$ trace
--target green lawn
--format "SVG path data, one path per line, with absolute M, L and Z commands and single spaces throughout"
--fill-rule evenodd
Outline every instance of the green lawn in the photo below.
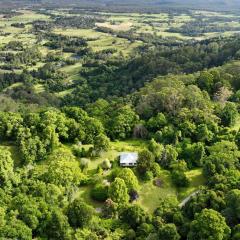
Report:
M 84 187 L 80 187 L 75 193 L 73 197 L 73 199 L 81 197 L 79 198 L 81 198 L 88 204 L 89 204 L 94 207 L 97 208 L 97 207 L 101 207 L 103 204 L 99 202 L 92 200 L 91 195 L 90 197 L 90 192 L 92 187 L 90 186 L 82 186 Z
M 162 175 L 158 178 L 162 180 L 162 186 L 160 187 L 155 186 L 152 181 L 151 181 L 141 184 L 141 188 L 139 193 L 140 197 L 138 201 L 140 205 L 148 211 L 152 213 L 159 205 L 161 199 L 164 199 L 171 196 L 177 196 L 177 192 L 176 188 L 172 185 L 171 177 L 168 171 L 162 171 Z
M 161 175 L 159 178 L 163 183 L 161 187 L 158 187 L 154 185 L 152 181 L 141 184 L 140 197 L 139 202 L 147 211 L 152 212 L 158 207 L 161 199 L 164 199 L 168 197 L 175 197 L 180 201 L 182 200 L 198 189 L 200 186 L 204 185 L 205 181 L 205 180 L 202 174 L 202 170 L 200 169 L 194 169 L 196 170 L 191 170 L 186 173 L 190 181 L 190 187 L 186 188 L 177 189 L 172 183 L 171 177 L 169 172 L 167 171 L 162 171 Z
M 197 169 L 191 170 L 186 173 L 187 176 L 190 181 L 190 186 L 187 188 L 180 188 L 178 194 L 178 199 L 181 200 L 182 200 L 188 196 L 199 188 L 199 186 L 201 186 L 205 184 L 206 180 L 203 175 L 202 173 L 202 169 L 198 168 L 200 169 Z

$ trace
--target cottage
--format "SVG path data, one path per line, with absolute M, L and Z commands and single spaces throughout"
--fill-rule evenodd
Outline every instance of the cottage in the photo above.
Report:
M 123 152 L 125 153 L 121 153 L 120 156 L 120 166 L 125 167 L 132 167 L 137 165 L 138 157 L 138 153 L 132 152 Z

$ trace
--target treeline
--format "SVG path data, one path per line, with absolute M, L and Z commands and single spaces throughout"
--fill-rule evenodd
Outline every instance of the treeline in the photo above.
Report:
M 186 46 L 172 47 L 163 46 L 151 48 L 140 48 L 138 54 L 128 60 L 121 58 L 115 58 L 108 60 L 103 64 L 95 64 L 93 68 L 85 67 L 80 74 L 82 77 L 78 85 L 74 90 L 71 95 L 67 95 L 65 99 L 66 104 L 84 105 L 90 101 L 94 101 L 100 98 L 104 98 L 114 96 L 124 96 L 135 91 L 158 75 L 166 75 L 170 73 L 174 74 L 185 73 L 190 73 L 215 66 L 222 65 L 224 62 L 238 57 L 237 53 L 240 48 L 238 38 L 232 38 L 228 39 L 215 39 L 196 44 L 190 44 Z M 90 66 L 86 61 L 85 65 Z
M 46 46 L 52 49 L 59 49 L 63 51 L 64 52 L 68 52 L 77 53 L 82 51 L 88 46 L 87 42 L 84 38 L 76 37 L 71 37 L 55 34 L 48 35 L 50 34 L 47 35 L 48 42 L 44 44 Z
M 23 44 L 18 44 L 18 41 L 12 41 L 14 42 L 10 42 L 6 45 L 4 50 L 8 50 L 10 49 L 18 52 L 14 53 L 9 51 L 4 51 L 0 52 L 0 57 L 1 59 L 5 64 L 0 67 L 3 69 L 10 70 L 22 68 L 24 64 L 24 66 L 28 66 L 35 65 L 41 60 L 42 56 L 41 52 L 35 47 L 28 48 L 23 48 Z
M 99 15 L 85 15 L 83 16 L 75 16 L 71 17 L 61 16 L 55 17 L 54 23 L 56 26 L 66 28 L 64 27 L 73 28 L 93 28 L 97 22 L 104 22 L 104 18 Z
M 191 36 L 195 37 L 196 36 L 200 36 L 206 33 L 222 32 L 232 31 L 236 31 L 236 32 L 240 30 L 240 26 L 235 26 L 232 21 L 224 21 L 222 24 L 221 19 L 219 19 L 211 18 L 207 20 L 203 20 L 203 19 L 199 17 L 194 20 L 187 23 L 178 28 L 171 27 L 171 28 L 167 30 L 168 32 L 179 33 L 180 33 L 187 36 Z

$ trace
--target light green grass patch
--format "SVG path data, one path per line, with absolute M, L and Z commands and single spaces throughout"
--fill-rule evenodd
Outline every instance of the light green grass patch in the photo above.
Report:
M 83 37 L 84 38 L 96 39 L 97 38 L 109 36 L 109 34 L 102 33 L 91 29 L 75 29 L 67 28 L 69 29 L 56 28 L 53 32 L 57 34 L 61 34 L 67 36 Z
M 101 207 L 103 204 L 99 202 L 95 201 L 91 198 L 90 194 L 92 187 L 93 186 L 84 186 L 80 187 L 75 193 L 74 192 L 73 199 L 79 198 L 82 198 L 84 201 L 85 202 L 90 205 L 96 208 Z
M 140 197 L 138 201 L 141 206 L 151 213 L 159 206 L 161 200 L 173 196 L 171 197 L 175 197 L 177 196 L 177 192 L 176 188 L 172 185 L 171 177 L 168 171 L 162 171 L 160 176 L 159 178 L 162 182 L 162 186 L 160 187 L 154 185 L 152 180 L 151 181 L 141 184 L 141 188 L 139 192 Z
M 100 23 L 96 23 L 96 26 L 109 28 L 110 29 L 114 31 L 126 31 L 130 30 L 133 24 L 132 22 L 126 21 L 128 22 L 124 22 L 117 24 L 112 24 L 108 22 Z
M 199 189 L 199 187 L 204 185 L 206 181 L 202 173 L 202 169 L 200 168 L 198 169 L 191 170 L 187 172 L 186 173 L 186 174 L 190 182 L 190 183 L 189 187 L 185 188 L 181 188 L 179 189 L 180 191 L 178 195 L 178 199 L 181 200 L 182 200 L 198 189 Z

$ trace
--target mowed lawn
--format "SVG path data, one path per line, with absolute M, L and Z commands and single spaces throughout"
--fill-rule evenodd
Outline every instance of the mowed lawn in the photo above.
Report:
M 190 181 L 190 186 L 186 188 L 176 188 L 173 184 L 171 178 L 170 172 L 162 170 L 162 172 L 159 178 L 162 182 L 162 186 L 159 187 L 154 185 L 153 181 L 145 182 L 147 183 L 142 183 L 141 186 L 139 202 L 146 210 L 152 213 L 159 205 L 160 201 L 169 197 L 176 197 L 179 201 L 180 202 L 185 198 L 198 189 L 199 189 L 199 187 L 204 185 L 205 181 L 205 180 L 202 174 L 202 169 L 195 169 L 187 172 L 186 174 Z
M 182 200 L 198 189 L 199 187 L 204 185 L 206 181 L 205 177 L 203 176 L 202 169 L 200 168 L 192 170 L 191 170 L 185 173 L 190 181 L 190 183 L 189 187 L 185 188 L 180 188 L 178 194 L 178 198 L 180 201 Z
M 163 170 L 160 177 L 159 178 L 162 182 L 162 186 L 159 187 L 154 185 L 153 181 L 149 181 L 141 184 L 141 188 L 139 194 L 140 197 L 138 201 L 141 206 L 148 211 L 152 213 L 159 205 L 160 201 L 163 199 L 170 197 L 177 197 L 177 191 L 175 187 L 173 186 L 169 172 Z

